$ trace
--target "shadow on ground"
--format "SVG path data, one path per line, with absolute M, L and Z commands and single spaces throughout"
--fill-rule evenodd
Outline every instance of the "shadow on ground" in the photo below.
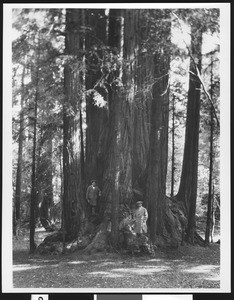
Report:
M 192 289 L 207 288 L 216 289 L 220 287 L 220 280 L 219 276 L 220 266 L 220 251 L 218 244 L 214 244 L 205 248 L 197 246 L 183 246 L 176 250 L 156 251 L 155 257 L 145 256 L 136 257 L 126 256 L 120 256 L 116 254 L 105 254 L 83 255 L 79 252 L 63 255 L 29 255 L 26 249 L 15 250 L 13 254 L 13 283 L 15 288 L 132 288 L 181 288 Z

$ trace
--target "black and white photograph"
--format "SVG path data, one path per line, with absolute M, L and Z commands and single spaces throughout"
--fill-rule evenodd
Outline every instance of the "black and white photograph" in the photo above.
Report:
M 101 3 L 65 4 L 16 3 L 3 5 L 3 127 L 2 266 L 2 292 L 33 292 L 35 297 L 30 300 L 48 300 L 48 293 L 55 292 L 80 293 L 123 292 L 180 292 L 217 293 L 230 292 L 230 211 L 230 5 L 226 3 L 166 3 L 162 4 L 138 3 Z

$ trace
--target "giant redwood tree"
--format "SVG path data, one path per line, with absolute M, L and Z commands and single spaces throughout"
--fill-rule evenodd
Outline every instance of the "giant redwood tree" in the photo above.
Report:
M 81 186 L 82 179 L 81 176 L 81 141 L 80 122 L 81 96 L 82 89 L 81 86 L 80 70 L 79 66 L 81 61 L 81 55 L 80 51 L 82 48 L 81 27 L 82 23 L 82 11 L 74 9 L 66 9 L 65 54 L 67 60 L 64 69 L 64 89 L 65 97 L 63 107 L 63 175 L 64 180 L 63 209 L 63 218 L 65 234 L 66 239 L 69 240 L 76 237 L 81 228 L 84 209 L 83 194 L 83 190 Z
M 159 10 L 155 12 L 157 21 L 162 23 L 157 32 L 158 36 L 165 39 L 165 45 L 159 42 L 155 50 L 152 54 L 152 66 L 151 70 L 154 81 L 152 88 L 151 113 L 150 118 L 150 139 L 147 172 L 146 193 L 147 207 L 149 211 L 149 216 L 150 236 L 153 243 L 157 243 L 157 237 L 163 234 L 164 226 L 165 203 L 166 189 L 167 158 L 168 142 L 168 126 L 169 104 L 169 93 L 168 86 L 170 62 L 170 56 L 168 50 L 167 44 L 170 39 L 170 16 L 167 10 Z
M 102 213 L 104 214 L 104 220 L 110 220 L 111 226 L 110 238 L 112 246 L 117 247 L 119 241 L 118 237 L 119 225 L 121 218 L 121 212 L 124 206 L 130 204 L 132 199 L 132 175 L 133 129 L 133 109 L 135 93 L 136 60 L 138 37 L 138 18 L 139 12 L 132 10 L 110 10 L 109 17 L 108 43 L 111 53 L 111 61 L 112 67 L 108 75 L 106 84 L 108 104 L 108 126 L 106 150 L 106 156 L 105 171 L 103 175 L 103 193 L 104 205 Z M 90 250 L 98 240 L 94 239 L 94 242 L 86 249 Z M 104 230 L 102 225 L 101 230 Z
M 84 19 L 86 31 L 85 38 L 85 59 L 87 67 L 85 82 L 87 92 L 86 101 L 86 123 L 87 127 L 86 131 L 85 152 L 85 165 L 86 185 L 90 184 L 90 180 L 96 179 L 100 188 L 102 188 L 102 180 L 105 163 L 105 153 L 106 136 L 108 128 L 107 127 L 107 110 L 106 106 L 107 100 L 107 94 L 103 84 L 105 73 L 104 64 L 104 53 L 107 41 L 107 17 L 104 9 L 91 9 L 85 11 L 85 19 Z M 101 102 L 98 101 L 99 98 Z

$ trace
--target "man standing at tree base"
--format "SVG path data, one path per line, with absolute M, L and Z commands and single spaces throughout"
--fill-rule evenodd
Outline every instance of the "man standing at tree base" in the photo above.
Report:
M 96 213 L 97 201 L 98 196 L 101 196 L 101 192 L 98 186 L 96 186 L 96 180 L 92 180 L 91 183 L 91 185 L 87 188 L 86 197 L 87 202 L 90 204 L 91 208 L 91 214 L 94 215 Z

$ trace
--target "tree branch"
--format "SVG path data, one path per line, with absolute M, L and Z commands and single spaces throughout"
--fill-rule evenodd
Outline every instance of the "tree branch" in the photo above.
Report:
M 213 102 L 210 95 L 206 89 L 205 85 L 201 77 L 201 75 L 196 63 L 195 59 L 192 54 L 189 47 L 185 41 L 186 40 L 183 40 L 185 44 L 188 51 L 188 53 L 193 62 L 196 69 L 196 74 L 192 73 L 195 75 L 196 75 L 199 80 L 201 84 L 205 94 L 209 101 L 212 107 L 217 124 L 218 127 L 220 127 L 220 125 L 218 117 L 216 113 L 216 110 Z M 173 12 L 173 14 L 177 19 L 179 23 L 180 29 L 183 35 L 184 33 L 181 25 L 181 21 L 177 15 Z
M 207 91 L 204 83 L 201 77 L 201 75 L 197 67 L 197 65 L 195 65 L 197 72 L 197 76 L 203 88 L 204 92 L 211 104 L 215 117 L 217 124 L 218 127 L 220 127 L 218 116 L 217 116 L 213 101 L 212 100 L 210 95 Z

